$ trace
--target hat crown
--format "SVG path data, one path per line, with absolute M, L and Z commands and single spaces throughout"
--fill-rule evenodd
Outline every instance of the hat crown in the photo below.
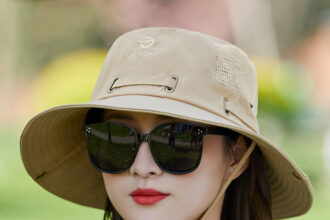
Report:
M 112 96 L 134 94 L 168 97 L 208 108 L 212 112 L 223 114 L 224 105 L 223 98 L 230 101 L 235 100 L 240 105 L 234 110 L 240 121 L 258 131 L 258 123 L 256 118 L 258 102 L 258 92 L 255 68 L 244 52 L 235 46 L 227 42 L 209 35 L 177 28 L 154 27 L 139 29 L 125 33 L 116 40 L 110 49 L 102 68 L 101 73 L 93 93 L 92 100 L 104 99 Z M 177 82 L 177 88 L 170 94 L 164 88 L 172 88 Z M 173 76 L 178 79 L 173 81 Z

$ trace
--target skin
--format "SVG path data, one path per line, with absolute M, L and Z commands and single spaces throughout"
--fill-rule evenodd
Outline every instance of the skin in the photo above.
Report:
M 183 220 L 198 219 L 212 203 L 224 182 L 229 176 L 246 150 L 246 145 L 242 138 L 239 138 L 238 142 L 233 148 L 233 153 L 229 153 L 224 150 L 224 137 L 220 135 L 206 135 L 204 138 L 203 152 L 201 162 L 198 168 L 194 171 L 190 173 L 182 175 L 175 175 L 164 172 L 158 167 L 153 158 L 147 142 L 142 142 L 134 162 L 130 169 L 120 174 L 114 174 L 102 173 L 107 193 L 113 205 L 125 220 L 165 219 L 178 219 Z M 120 122 L 129 124 L 140 133 L 145 133 L 150 132 L 156 125 L 168 122 L 181 121 L 177 119 L 151 114 L 131 112 L 125 112 L 117 113 L 106 111 L 104 121 Z M 142 205 L 138 204 L 131 198 L 130 193 L 138 188 L 152 188 L 158 191 L 169 194 L 169 196 L 159 202 L 152 205 Z M 220 219 L 221 212 L 223 201 L 223 196 L 207 216 L 207 220 Z M 237 177 L 245 170 L 247 164 L 244 165 L 236 176 Z

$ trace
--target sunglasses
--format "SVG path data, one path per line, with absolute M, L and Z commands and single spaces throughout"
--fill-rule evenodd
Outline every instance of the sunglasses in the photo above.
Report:
M 171 123 L 161 124 L 155 127 L 150 133 L 142 134 L 137 133 L 132 127 L 126 124 L 114 122 L 105 122 L 101 123 L 96 123 L 85 125 L 83 129 L 87 139 L 87 148 L 90 159 L 94 167 L 99 171 L 113 174 L 123 172 L 130 168 L 134 161 L 140 145 L 142 141 L 147 141 L 154 160 L 163 171 L 173 174 L 185 174 L 194 171 L 198 166 L 200 162 L 203 148 L 203 139 L 204 135 L 210 134 L 227 135 L 234 132 L 227 129 L 218 127 L 211 127 L 197 124 L 176 122 L 178 123 Z

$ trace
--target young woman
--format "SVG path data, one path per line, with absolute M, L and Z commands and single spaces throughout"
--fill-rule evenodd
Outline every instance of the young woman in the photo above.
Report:
M 308 211 L 312 204 L 313 192 L 309 179 L 286 154 L 260 134 L 257 119 L 257 86 L 255 68 L 243 51 L 220 39 L 200 33 L 174 28 L 156 27 L 135 30 L 124 34 L 115 41 L 107 56 L 90 102 L 86 103 L 58 106 L 43 112 L 31 119 L 24 130 L 21 139 L 21 152 L 23 161 L 28 172 L 36 182 L 49 191 L 61 197 L 76 203 L 105 210 L 105 219 L 202 219 L 206 220 L 221 219 L 263 219 L 282 218 L 300 215 Z

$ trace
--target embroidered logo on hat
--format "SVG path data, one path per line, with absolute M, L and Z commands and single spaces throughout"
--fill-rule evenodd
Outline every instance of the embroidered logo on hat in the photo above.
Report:
M 152 46 L 153 46 L 153 45 L 155 41 L 155 39 L 149 36 L 145 36 L 147 37 L 142 37 L 138 42 L 140 43 L 140 47 L 143 48 L 148 48 Z
M 153 56 L 159 54 L 157 53 L 156 53 L 154 49 L 150 47 L 154 46 L 154 45 L 156 41 L 155 39 L 149 36 L 144 36 L 146 37 L 141 37 L 137 42 L 139 43 L 139 47 L 133 49 L 132 53 L 127 56 L 130 58 L 148 56 Z

